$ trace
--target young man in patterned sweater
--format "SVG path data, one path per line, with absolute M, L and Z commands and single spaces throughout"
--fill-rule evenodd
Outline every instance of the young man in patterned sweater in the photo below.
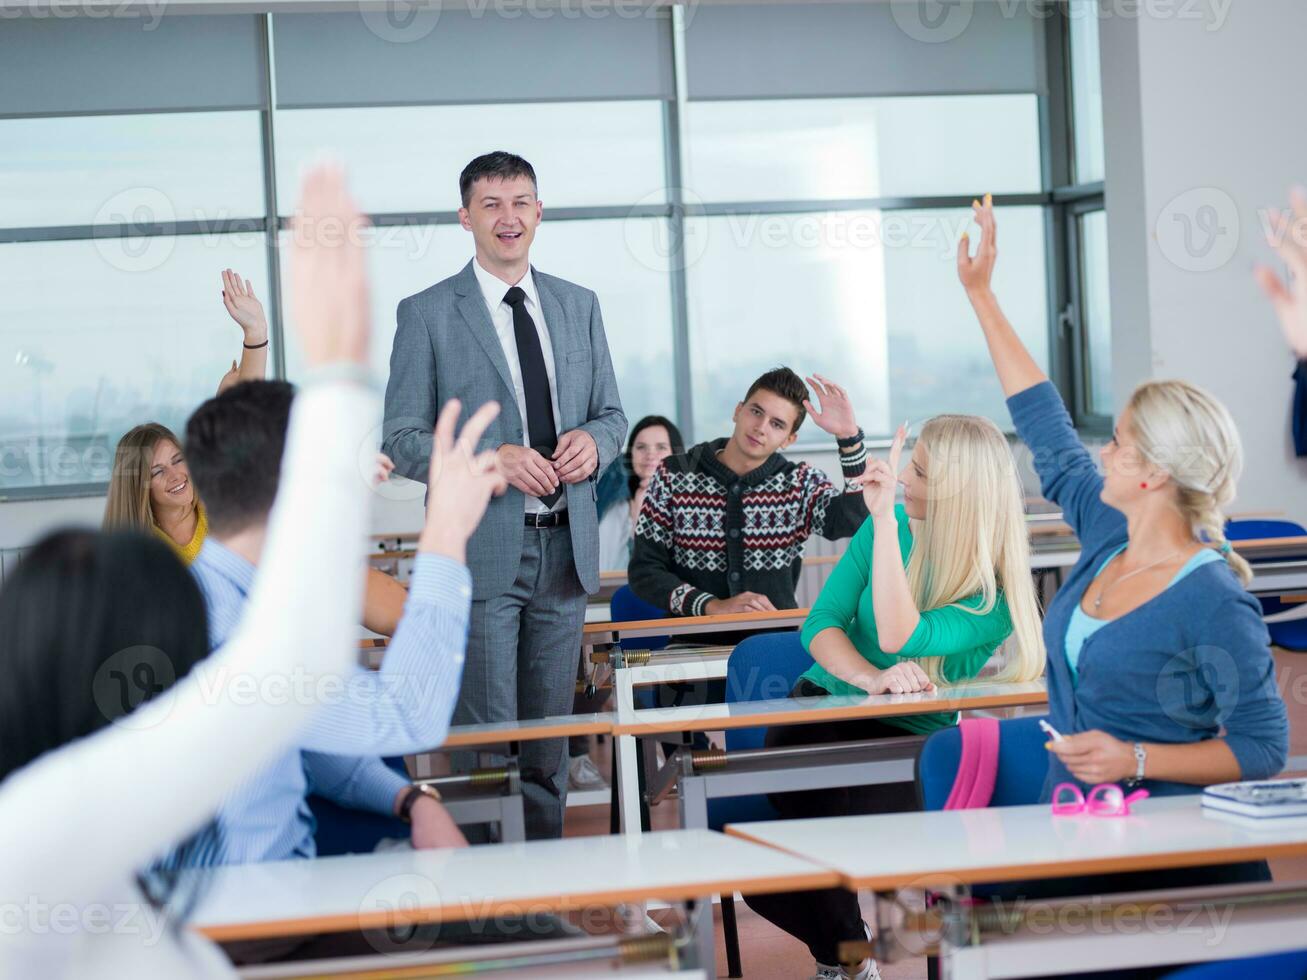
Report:
M 735 410 L 733 435 L 695 446 L 686 454 L 667 458 L 651 480 L 635 532 L 628 582 L 637 596 L 675 615 L 692 616 L 796 608 L 795 594 L 805 540 L 814 533 L 831 540 L 852 536 L 868 516 L 861 492 L 846 483 L 864 472 L 866 455 L 849 398 L 841 387 L 818 375 L 807 380 L 820 399 L 819 409 L 811 402 L 803 379 L 783 366 L 758 377 Z M 787 461 L 779 452 L 793 444 L 807 413 L 818 427 L 837 437 L 846 487 L 837 491 L 823 473 L 806 464 Z

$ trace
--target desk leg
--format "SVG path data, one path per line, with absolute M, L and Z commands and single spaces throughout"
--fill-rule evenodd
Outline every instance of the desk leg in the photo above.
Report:
M 502 798 L 500 826 L 500 841 L 505 843 L 525 841 L 524 804 L 524 798 L 519 788 L 518 792 L 507 795 Z
M 706 780 L 701 776 L 683 776 L 679 780 L 678 789 L 682 827 L 687 829 L 708 828 L 708 816 L 706 786 Z
M 703 971 L 706 976 L 715 980 L 717 976 L 716 963 L 716 952 L 713 913 L 713 902 L 710 895 L 702 899 L 692 902 L 687 909 L 689 925 L 692 932 L 692 940 L 689 949 L 694 960 L 690 965 Z
M 629 735 L 613 735 L 613 750 L 618 764 L 618 801 L 621 817 L 621 828 L 624 833 L 637 834 L 642 831 L 641 808 L 641 795 L 638 772 L 638 747 L 636 738 Z M 634 687 L 629 670 L 620 668 L 614 671 L 614 691 L 618 712 L 624 714 L 634 711 Z

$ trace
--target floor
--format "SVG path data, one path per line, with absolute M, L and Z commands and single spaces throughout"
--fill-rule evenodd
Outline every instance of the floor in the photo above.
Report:
M 801 980 L 812 975 L 813 961 L 807 950 L 795 940 L 755 914 L 738 901 L 736 907 L 744 976 L 750 980 Z M 1307 655 L 1276 650 L 1277 682 L 1284 696 L 1290 717 L 1292 755 L 1307 755 Z M 571 808 L 567 814 L 565 836 L 584 836 L 609 833 L 609 815 L 607 806 Z M 880 964 L 883 980 L 924 980 L 927 971 L 924 957 Z M 1271 862 L 1273 874 L 1278 881 L 1307 881 L 1307 858 Z M 653 826 L 659 829 L 677 827 L 676 801 L 672 799 L 655 806 L 651 814 Z M 717 974 L 721 977 L 728 975 L 718 907 L 717 914 Z M 594 756 L 602 771 L 608 772 L 608 747 L 606 743 L 594 749 Z M 668 917 L 669 913 L 655 911 L 651 916 L 656 920 Z

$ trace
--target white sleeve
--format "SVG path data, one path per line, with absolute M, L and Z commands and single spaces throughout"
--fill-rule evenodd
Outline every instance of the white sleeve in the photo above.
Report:
M 228 643 L 170 689 L 118 723 L 60 749 L 18 771 L 0 785 L 0 840 L 11 842 L 0 855 L 0 900 L 34 898 L 52 903 L 84 900 L 127 878 L 167 848 L 198 830 L 243 778 L 292 743 L 315 707 L 311 699 L 295 696 L 297 678 L 346 674 L 354 666 L 363 592 L 363 553 L 369 497 L 365 475 L 357 466 L 358 449 L 380 420 L 380 398 L 356 385 L 333 381 L 304 389 L 294 400 L 280 482 L 261 563 L 241 624 Z M 90 697 L 89 691 L 68 691 L 68 697 Z

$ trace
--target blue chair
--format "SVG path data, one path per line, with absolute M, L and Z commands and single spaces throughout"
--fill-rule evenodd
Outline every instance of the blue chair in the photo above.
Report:
M 309 795 L 308 804 L 315 821 L 314 833 L 317 855 L 323 857 L 343 854 L 371 852 L 383 838 L 408 838 L 410 833 L 409 825 L 397 817 L 346 808 L 317 795 Z M 408 774 L 402 757 L 387 757 L 383 761 L 408 780 Z
M 614 622 L 626 622 L 666 618 L 668 614 L 663 610 L 639 598 L 628 585 L 623 585 L 615 591 L 610 600 L 610 619 Z M 639 647 L 654 650 L 661 650 L 668 645 L 670 638 L 666 636 L 655 636 L 639 639 Z
M 1225 532 L 1230 541 L 1307 535 L 1307 529 L 1295 522 L 1280 520 L 1233 520 L 1226 523 Z M 1307 618 L 1267 625 L 1273 643 L 1283 648 L 1298 652 L 1307 652 Z M 1270 615 L 1294 608 L 1296 604 L 1285 603 L 1274 597 L 1260 599 L 1264 615 Z
M 1000 743 L 998 769 L 991 806 L 1013 806 L 1038 802 L 1048 767 L 1048 753 L 1043 747 L 1048 738 L 1037 725 L 1042 716 L 1000 720 Z M 921 746 L 916 763 L 916 781 L 919 801 L 923 810 L 942 810 L 953 786 L 961 756 L 961 735 L 959 727 L 953 726 L 932 733 Z
M 1301 980 L 1307 976 L 1307 951 L 1292 952 L 1211 963 L 1178 970 L 1167 975 L 1167 980 L 1245 980 L 1251 976 L 1260 980 Z
M 796 683 L 799 677 L 813 662 L 796 631 L 753 635 L 745 638 L 733 650 L 728 660 L 725 703 L 785 698 Z M 725 824 L 776 819 L 779 815 L 764 794 L 708 800 L 708 818 L 711 829 L 721 830 Z M 732 895 L 722 895 L 722 921 L 730 978 L 742 977 L 738 932 Z M 763 747 L 767 728 L 757 727 L 727 730 L 725 743 L 728 751 Z

